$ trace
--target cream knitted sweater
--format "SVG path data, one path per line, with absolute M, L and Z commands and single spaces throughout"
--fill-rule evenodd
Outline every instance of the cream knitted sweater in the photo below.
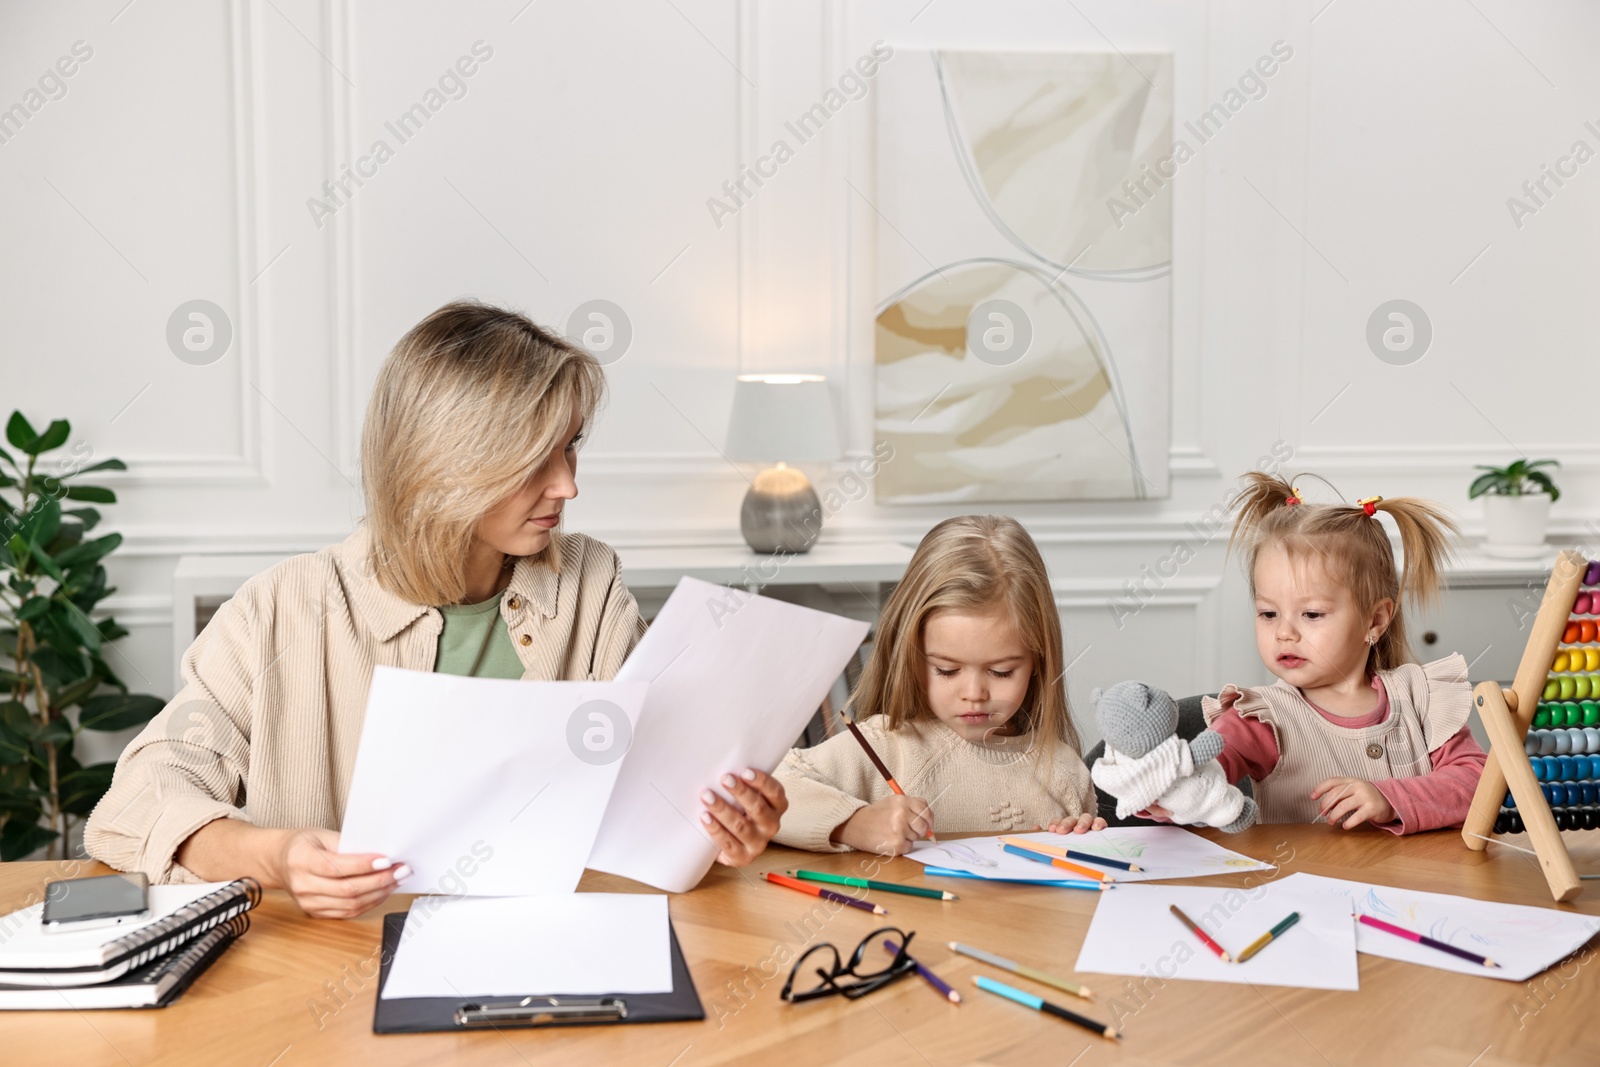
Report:
M 1050 755 L 1029 751 L 1031 737 L 1006 738 L 1004 746 L 984 747 L 970 743 L 937 720 L 906 724 L 895 732 L 885 731 L 883 716 L 871 716 L 859 727 L 907 795 L 928 800 L 935 815 L 935 833 L 1027 831 L 1095 808 L 1094 789 L 1081 755 L 1059 742 Z M 776 844 L 816 851 L 848 851 L 850 847 L 829 840 L 831 833 L 859 808 L 894 795 L 856 741 L 847 730 L 810 749 L 793 749 L 774 774 L 786 789 L 790 804 L 774 840 Z

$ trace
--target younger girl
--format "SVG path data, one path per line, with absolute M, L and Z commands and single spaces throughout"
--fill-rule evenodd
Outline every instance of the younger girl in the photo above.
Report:
M 1453 524 L 1440 507 L 1420 499 L 1371 497 L 1355 506 L 1306 503 L 1289 483 L 1258 471 L 1249 474 L 1230 544 L 1242 540 L 1255 608 L 1257 648 L 1264 664 L 1279 679 L 1274 685 L 1241 689 L 1231 685 L 1204 703 L 1205 719 L 1226 741 L 1221 763 L 1229 782 L 1246 775 L 1253 779 L 1262 822 L 1326 822 L 1349 830 L 1365 822 L 1400 834 L 1460 824 L 1468 809 L 1486 757 L 1466 727 L 1472 694 L 1460 653 L 1417 666 L 1407 642 L 1400 601 L 1425 602 L 1435 598 Z M 1401 535 L 1405 566 L 1398 576 L 1392 546 L 1377 513 L 1391 515 Z
M 1044 562 L 1027 531 L 1013 518 L 969 515 L 942 521 L 925 536 L 883 611 L 871 657 L 849 702 L 861 731 L 907 795 L 894 795 L 855 738 L 845 731 L 812 748 L 792 750 L 775 774 L 791 800 L 775 840 L 788 846 L 820 851 L 860 850 L 901 855 L 931 830 L 937 833 L 1028 831 L 1080 832 L 1106 825 L 1094 816 L 1095 797 L 1065 696 L 1060 621 Z

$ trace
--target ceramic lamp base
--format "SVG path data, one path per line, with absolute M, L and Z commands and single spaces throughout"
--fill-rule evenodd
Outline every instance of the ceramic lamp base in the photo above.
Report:
M 781 553 L 799 554 L 809 551 L 821 533 L 822 517 L 821 501 L 803 472 L 781 465 L 758 474 L 744 499 L 741 510 L 741 532 L 753 551 L 766 554 Z

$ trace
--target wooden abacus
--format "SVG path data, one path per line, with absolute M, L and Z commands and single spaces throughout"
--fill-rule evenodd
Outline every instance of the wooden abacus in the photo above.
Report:
M 1600 646 L 1596 645 L 1600 611 L 1600 588 L 1584 589 L 1600 584 L 1600 561 L 1589 561 L 1571 550 L 1557 557 L 1511 689 L 1491 680 L 1474 687 L 1474 701 L 1490 742 L 1487 761 L 1461 834 L 1468 849 L 1482 851 L 1492 839 L 1489 834 L 1526 831 L 1555 900 L 1566 901 L 1578 895 L 1582 886 L 1560 834 L 1564 830 L 1600 828 Z

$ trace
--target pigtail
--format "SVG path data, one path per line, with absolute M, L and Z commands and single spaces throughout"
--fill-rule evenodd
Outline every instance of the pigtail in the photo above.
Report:
M 1227 547 L 1227 555 L 1231 555 L 1235 541 L 1251 542 L 1268 517 L 1278 509 L 1300 501 L 1299 494 L 1291 484 L 1276 476 L 1261 471 L 1251 470 L 1242 476 L 1246 484 L 1231 506 L 1238 511 Z
M 1376 501 L 1374 509 L 1388 513 L 1395 522 L 1401 536 L 1404 561 L 1400 582 L 1402 596 L 1420 607 L 1437 601 L 1442 583 L 1441 574 L 1445 566 L 1454 555 L 1450 538 L 1459 534 L 1459 528 L 1445 509 L 1429 501 L 1411 497 L 1404 497 Z

